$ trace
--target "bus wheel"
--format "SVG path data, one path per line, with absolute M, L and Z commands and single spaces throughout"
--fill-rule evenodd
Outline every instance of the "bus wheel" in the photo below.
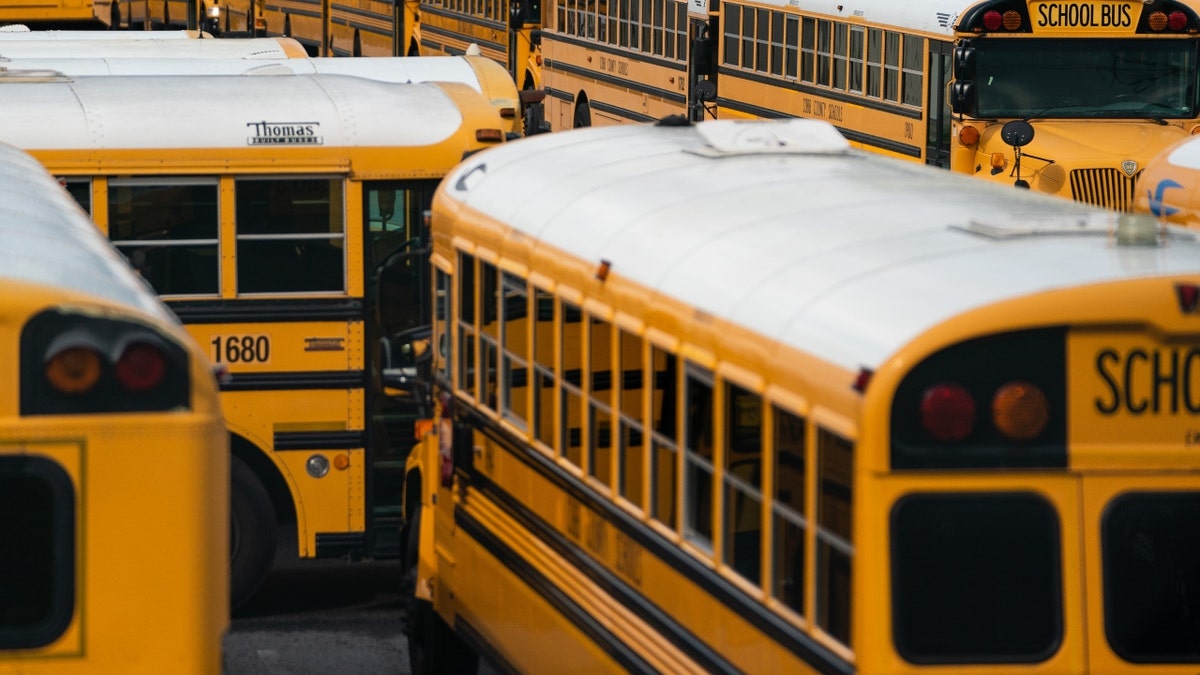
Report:
M 406 568 L 401 581 L 402 603 L 405 609 L 404 632 L 408 642 L 410 672 L 414 675 L 439 675 L 445 673 L 460 675 L 473 675 L 479 671 L 479 656 L 460 639 L 428 602 L 416 598 L 417 564 L 421 510 L 418 506 L 410 517 L 404 558 Z
M 590 111 L 590 104 L 585 100 L 576 105 L 574 111 L 574 119 L 573 128 L 590 127 L 592 123 Z
M 272 565 L 278 538 L 274 508 L 269 495 L 248 465 L 238 457 L 231 455 L 230 528 L 230 600 L 231 612 L 239 609 L 255 594 L 265 579 Z

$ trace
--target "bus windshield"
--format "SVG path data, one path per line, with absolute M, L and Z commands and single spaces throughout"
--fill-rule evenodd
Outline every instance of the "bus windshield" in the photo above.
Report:
M 979 117 L 1060 118 L 1094 117 L 1099 118 L 1190 118 L 1196 115 L 1196 44 L 1190 41 L 1130 39 L 1080 40 L 1076 39 L 980 39 L 975 41 Z

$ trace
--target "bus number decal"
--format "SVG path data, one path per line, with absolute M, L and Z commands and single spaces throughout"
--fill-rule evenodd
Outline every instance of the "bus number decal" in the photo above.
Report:
M 214 361 L 218 363 L 264 363 L 270 360 L 270 338 L 265 335 L 233 335 L 227 336 L 217 335 L 212 340 Z

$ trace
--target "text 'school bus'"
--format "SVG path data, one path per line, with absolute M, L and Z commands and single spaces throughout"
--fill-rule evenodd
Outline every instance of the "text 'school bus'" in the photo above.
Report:
M 325 0 L 265 0 L 262 5 L 262 14 L 266 29 L 265 35 L 291 37 L 303 44 L 312 56 L 420 56 L 420 0 L 356 0 L 352 2 L 329 2 Z
M 222 636 L 228 624 L 229 457 L 217 386 L 208 357 L 51 175 L 31 157 L 11 146 L 0 144 L 0 350 L 0 484 L 0 671 L 28 674 L 119 673 L 220 673 Z
M 0 75 L 23 76 L 19 71 L 38 70 L 53 71 L 69 76 L 112 75 L 295 75 L 319 73 L 350 75 L 386 82 L 457 82 L 465 84 L 488 97 L 502 117 L 507 120 L 506 130 L 512 137 L 524 134 L 522 120 L 517 113 L 519 102 L 515 84 L 502 66 L 485 57 L 472 55 L 456 57 L 294 58 L 281 55 L 271 58 L 262 55 L 251 58 L 204 58 L 198 53 L 194 58 L 30 58 L 16 57 L 0 60 Z
M 829 121 L 856 147 L 939 166 L 1009 185 L 1013 184 L 1117 210 L 1130 210 L 1139 172 L 1152 157 L 1199 125 L 1200 25 L 1196 0 L 1087 0 L 1072 3 L 1037 0 L 851 0 L 835 3 L 818 0 L 730 0 L 719 2 L 672 0 L 545 0 L 540 34 L 547 119 L 553 129 L 660 119 L 667 114 L 688 114 L 692 119 L 805 117 Z
M 131 39 L 95 40 L 91 39 L 73 40 L 68 39 L 0 41 L 0 61 L 30 58 L 62 58 L 66 56 L 79 59 L 100 58 L 226 58 L 278 60 L 288 58 L 307 58 L 307 52 L 293 40 L 281 38 L 219 39 L 157 39 L 142 37 Z
M 1137 212 L 1150 214 L 1164 221 L 1200 229 L 1200 147 L 1200 138 L 1190 137 L 1170 147 L 1149 163 L 1143 171 L 1134 206 Z
M 25 148 L 62 180 L 122 253 L 163 298 L 213 360 L 231 371 L 220 387 L 233 450 L 231 597 L 236 608 L 254 592 L 272 563 L 279 525 L 295 522 L 300 557 L 374 557 L 396 555 L 403 464 L 413 440 L 412 407 L 387 395 L 381 373 L 389 367 L 389 337 L 429 325 L 427 242 L 423 217 L 437 182 L 466 155 L 503 141 L 505 123 L 485 96 L 460 83 L 393 84 L 340 75 L 297 76 L 104 76 L 27 82 L 0 79 L 0 139 Z
M 405 497 L 410 634 L 416 673 L 474 666 L 473 651 L 520 672 L 1136 673 L 1193 671 L 1200 662 L 1200 452 L 1200 233 L 855 150 L 831 126 L 812 120 L 686 122 L 539 134 L 468 158 L 440 184 L 432 210 L 434 321 L 428 359 L 409 362 L 433 387 L 409 380 L 404 389 L 427 397 L 435 414 L 409 460 Z

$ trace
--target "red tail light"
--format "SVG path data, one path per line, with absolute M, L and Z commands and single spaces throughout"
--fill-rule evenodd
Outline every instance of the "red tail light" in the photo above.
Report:
M 932 386 L 925 390 L 920 405 L 920 414 L 922 427 L 937 440 L 944 442 L 958 442 L 968 437 L 974 428 L 976 408 L 975 400 L 965 388 L 955 384 L 941 383 Z
M 126 389 L 136 392 L 144 392 L 157 386 L 163 379 L 167 371 L 166 357 L 158 347 L 144 342 L 128 345 L 117 362 L 115 371 L 117 379 Z

